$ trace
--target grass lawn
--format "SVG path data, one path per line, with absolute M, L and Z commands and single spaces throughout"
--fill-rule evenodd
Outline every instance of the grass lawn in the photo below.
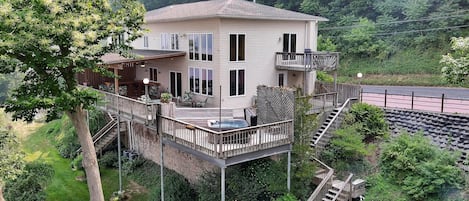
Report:
M 84 171 L 73 171 L 70 166 L 71 160 L 69 159 L 62 158 L 59 154 L 53 143 L 53 136 L 50 132 L 58 131 L 62 126 L 62 120 L 57 120 L 46 124 L 36 126 L 38 129 L 32 133 L 23 133 L 19 134 L 22 140 L 22 148 L 26 154 L 26 161 L 41 161 L 52 165 L 55 171 L 55 174 L 51 182 L 47 187 L 46 192 L 48 201 L 59 201 L 63 200 L 74 201 L 78 201 L 89 200 L 88 188 L 86 182 L 77 180 L 77 178 L 84 178 Z M 114 169 L 101 168 L 101 176 L 105 200 L 109 200 L 113 192 L 118 191 L 119 187 L 118 178 L 118 171 Z M 142 192 L 137 191 L 137 194 L 133 195 L 131 200 L 147 200 L 147 194 L 138 195 Z M 15 123 L 14 127 L 18 128 L 22 131 L 29 130 L 24 128 L 32 124 L 19 123 Z M 124 189 L 130 183 L 128 179 L 124 177 L 123 182 Z M 133 185 L 140 186 L 132 182 Z M 20 130 L 15 131 L 19 132 Z

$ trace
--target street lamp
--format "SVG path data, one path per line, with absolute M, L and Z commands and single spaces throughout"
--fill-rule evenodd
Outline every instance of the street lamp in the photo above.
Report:
M 359 85 L 361 85 L 361 79 L 363 76 L 363 74 L 359 72 L 358 74 L 357 72 L 357 77 L 359 80 Z
M 145 102 L 147 102 L 149 98 L 148 89 L 149 80 L 148 78 L 144 78 L 143 81 L 144 86 L 145 84 Z

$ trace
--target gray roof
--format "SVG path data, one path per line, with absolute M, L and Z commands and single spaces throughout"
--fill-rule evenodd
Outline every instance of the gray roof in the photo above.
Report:
M 178 21 L 209 18 L 226 18 L 249 19 L 278 20 L 310 21 L 316 20 L 317 21 L 327 21 L 326 18 L 315 16 L 268 6 L 244 0 L 213 0 L 209 1 L 201 1 L 201 2 L 173 5 L 150 11 L 146 13 L 145 18 L 146 22 L 163 22 Z
M 124 57 L 117 53 L 108 53 L 102 56 L 101 59 L 103 63 L 108 65 L 115 64 L 132 62 L 136 62 L 149 60 L 160 59 L 176 57 L 183 56 L 187 53 L 183 51 L 176 51 L 154 50 L 148 50 L 134 49 L 129 52 L 135 57 L 133 58 L 128 58 Z

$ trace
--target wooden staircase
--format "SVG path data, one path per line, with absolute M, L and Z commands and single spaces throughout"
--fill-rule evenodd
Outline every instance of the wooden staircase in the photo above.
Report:
M 117 126 L 118 124 L 116 116 L 108 113 L 108 118 L 107 118 L 109 122 L 95 134 L 92 137 L 95 148 L 96 153 L 100 153 L 117 138 L 118 133 L 117 130 Z M 120 124 L 120 132 L 126 132 L 126 124 L 122 122 Z M 77 151 L 77 152 L 81 152 L 81 146 Z

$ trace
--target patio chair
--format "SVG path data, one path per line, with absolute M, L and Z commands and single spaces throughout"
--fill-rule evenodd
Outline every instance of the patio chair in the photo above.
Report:
M 204 101 L 197 102 L 195 103 L 195 107 L 205 107 L 206 104 L 208 100 L 208 97 L 206 97 Z
M 179 99 L 179 104 L 181 105 L 188 106 L 192 106 L 193 103 L 192 94 L 191 92 L 184 92 L 184 94 L 180 100 Z

